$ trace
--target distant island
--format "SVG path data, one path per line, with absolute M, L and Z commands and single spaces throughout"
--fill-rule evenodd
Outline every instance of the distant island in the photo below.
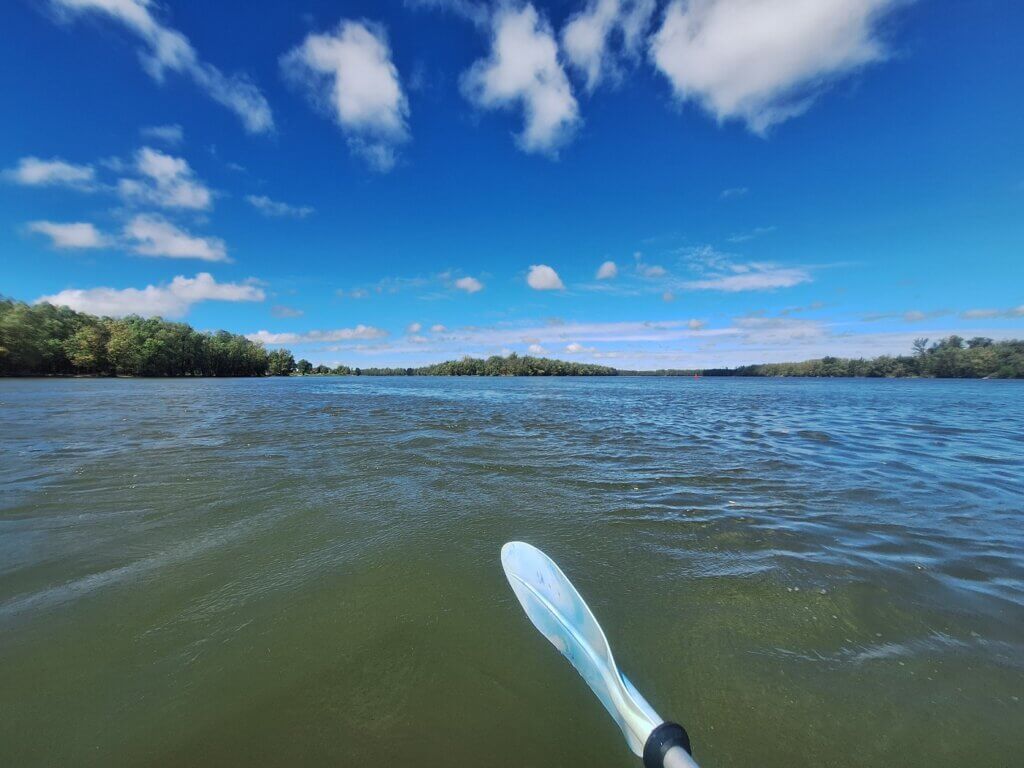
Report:
M 930 344 L 928 339 L 916 339 L 912 355 L 857 359 L 829 357 L 801 362 L 760 364 L 727 369 L 665 369 L 650 371 L 622 370 L 606 366 L 511 354 L 480 359 L 471 357 L 413 368 L 363 368 L 340 365 L 333 368 L 296 359 L 288 349 L 267 350 L 262 344 L 226 331 L 199 332 L 187 324 L 134 316 L 120 318 L 100 317 L 45 303 L 32 305 L 0 298 L 0 376 L 252 377 L 301 375 L 338 376 L 684 376 L 739 377 L 1024 378 L 1024 340 L 995 341 L 980 336 L 967 340 L 954 335 Z

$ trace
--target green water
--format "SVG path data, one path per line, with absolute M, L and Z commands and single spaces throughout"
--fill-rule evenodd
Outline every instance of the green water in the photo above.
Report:
M 660 713 L 687 725 L 701 766 L 1020 766 L 1024 735 L 1024 390 L 1017 382 L 637 380 L 289 379 L 172 381 L 0 380 L 0 766 L 161 766 L 637 766 L 613 723 L 571 668 L 526 621 L 500 570 L 499 547 L 510 538 L 528 540 L 553 555 L 591 603 L 625 671 Z

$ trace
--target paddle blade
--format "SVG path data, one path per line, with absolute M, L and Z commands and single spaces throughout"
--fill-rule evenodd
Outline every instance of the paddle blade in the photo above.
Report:
M 585 602 L 558 566 L 540 550 L 524 542 L 508 542 L 502 549 L 501 556 L 503 568 L 512 588 L 532 623 L 570 662 L 591 688 L 621 729 L 631 750 L 638 756 L 642 756 L 644 745 L 650 733 L 662 720 L 639 693 L 619 671 L 603 631 Z

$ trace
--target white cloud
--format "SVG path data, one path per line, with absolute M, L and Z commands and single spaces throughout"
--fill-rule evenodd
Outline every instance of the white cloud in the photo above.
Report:
M 315 212 L 314 208 L 307 206 L 296 206 L 273 200 L 265 195 L 246 195 L 247 202 L 267 217 L 281 217 L 304 218 Z
M 700 330 L 706 327 L 707 323 L 705 321 L 697 319 L 692 319 L 686 322 L 686 327 L 692 330 Z
M 476 278 L 468 276 L 457 279 L 454 282 L 454 286 L 458 289 L 471 294 L 481 291 L 484 287 L 483 283 Z
M 807 269 L 800 267 L 785 267 L 769 262 L 736 262 L 732 258 L 709 247 L 703 247 L 693 251 L 690 256 L 693 266 L 705 275 L 702 279 L 683 282 L 679 286 L 687 290 L 714 290 L 726 292 L 735 292 L 769 290 L 791 287 L 813 281 Z
M 527 277 L 527 282 L 530 287 L 536 290 L 559 290 L 564 289 L 564 285 L 561 279 L 555 270 L 549 266 L 545 265 L 532 265 L 529 269 Z
M 517 9 L 511 6 L 502 6 L 492 17 L 492 47 L 489 58 L 476 61 L 462 77 L 462 90 L 467 99 L 482 109 L 521 107 L 524 114 L 524 128 L 517 138 L 523 151 L 553 154 L 569 140 L 579 120 L 578 106 L 567 77 L 558 58 L 558 47 L 548 22 L 540 18 L 532 3 Z
M 766 234 L 774 232 L 777 228 L 773 225 L 769 226 L 754 227 L 751 231 L 730 235 L 728 239 L 729 243 L 740 243 L 747 242 Z
M 528 349 L 528 353 L 532 355 L 542 355 L 546 354 L 546 349 L 540 344 L 535 343 L 529 345 Z
M 442 324 L 434 324 L 430 329 L 432 333 L 443 333 L 447 331 L 447 327 Z
M 963 319 L 987 319 L 998 318 L 1007 319 L 1024 318 L 1024 305 L 1019 306 L 1006 309 L 971 309 L 960 314 Z
M 120 194 L 127 200 L 157 205 L 162 207 L 195 210 L 206 210 L 212 206 L 212 193 L 195 175 L 187 161 L 145 146 L 135 154 L 135 169 L 142 179 L 120 179 L 118 187 Z
M 562 46 L 570 64 L 584 76 L 587 90 L 592 92 L 608 74 L 617 79 L 621 76 L 619 58 L 635 58 L 656 6 L 655 0 L 589 0 L 587 6 L 569 19 L 562 31 Z M 613 37 L 617 31 L 621 50 L 613 50 Z
M 602 263 L 596 274 L 596 279 L 601 280 L 617 278 L 618 272 L 618 268 L 614 261 L 609 260 Z
M 575 354 L 582 354 L 587 353 L 592 354 L 598 351 L 595 347 L 587 347 L 577 342 L 573 342 L 566 345 L 564 350 L 566 354 L 574 355 Z
M 652 278 L 664 277 L 667 273 L 664 267 L 657 265 L 649 265 L 640 263 L 638 266 L 638 270 L 643 277 Z
M 147 214 L 135 216 L 124 228 L 124 237 L 134 244 L 130 247 L 134 253 L 145 256 L 184 259 L 196 259 L 213 262 L 229 261 L 224 241 L 218 238 L 193 236 L 160 216 Z
M 665 291 L 662 295 L 662 300 L 667 303 L 674 302 L 676 297 L 671 291 Z
M 749 189 L 746 187 L 734 187 L 721 190 L 719 197 L 722 200 L 727 200 L 745 197 L 749 193 Z
M 236 113 L 241 119 L 246 130 L 252 133 L 260 133 L 274 130 L 273 117 L 268 103 L 257 87 L 244 75 L 226 75 L 215 67 L 201 60 L 187 38 L 180 32 L 161 23 L 151 11 L 157 6 L 150 0 L 51 0 L 52 7 L 63 13 L 93 13 L 102 14 L 119 22 L 140 37 L 146 47 L 140 54 L 143 67 L 157 82 L 162 82 L 167 70 L 188 76 L 215 101 Z
M 413 322 L 408 325 L 406 331 L 409 334 L 415 334 L 419 333 L 422 329 L 422 324 L 418 322 Z
M 92 223 L 86 222 L 59 223 L 48 221 L 35 221 L 28 224 L 28 229 L 33 232 L 45 235 L 49 237 L 54 248 L 63 249 L 91 249 L 104 247 L 110 244 L 108 240 Z
M 691 290 L 716 290 L 726 292 L 734 292 L 768 290 L 791 287 L 812 281 L 812 277 L 806 270 L 799 268 L 786 268 L 768 264 L 751 264 L 749 271 L 739 274 L 718 275 L 704 279 L 684 283 L 685 287 Z
M 916 323 L 944 316 L 950 314 L 950 310 L 942 309 L 925 312 L 920 310 L 911 310 L 900 313 L 871 313 L 863 316 L 862 320 L 866 322 L 875 322 L 885 320 L 899 319 L 907 323 Z
M 235 302 L 244 301 L 263 301 L 265 297 L 263 290 L 250 283 L 219 283 L 208 273 L 203 272 L 192 278 L 181 276 L 175 277 L 170 284 L 158 286 L 149 285 L 142 289 L 129 288 L 119 289 L 104 287 L 89 289 L 68 289 L 53 295 L 40 297 L 35 303 L 45 302 L 69 307 L 76 310 L 93 314 L 117 317 L 132 314 L 176 318 L 185 316 L 193 304 L 211 300 Z
M 180 144 L 184 138 L 184 134 L 182 126 L 178 124 L 161 125 L 147 126 L 140 129 L 140 134 L 145 138 L 163 142 L 167 144 L 174 145 Z
M 388 171 L 396 164 L 397 147 L 410 139 L 407 124 L 409 108 L 383 27 L 344 19 L 333 34 L 310 34 L 303 43 L 281 58 L 281 65 L 287 78 L 306 88 L 316 103 L 328 111 L 347 135 L 350 149 L 367 160 L 377 170 Z
M 245 335 L 249 340 L 261 342 L 270 345 L 316 343 L 326 343 L 357 340 L 372 340 L 387 337 L 389 332 L 376 327 L 360 324 L 352 328 L 345 328 L 330 330 L 316 330 L 303 333 L 274 333 L 264 330 Z
M 661 27 L 651 39 L 650 52 L 656 67 L 667 77 L 679 101 L 695 101 L 719 120 L 742 119 L 753 132 L 762 133 L 775 124 L 804 112 L 827 81 L 886 57 L 886 49 L 875 33 L 880 18 L 904 0 L 680 0 L 674 0 L 667 6 Z
M 27 186 L 64 186 L 83 189 L 91 188 L 95 180 L 95 169 L 90 165 L 81 165 L 69 163 L 60 158 L 53 158 L 46 160 L 30 156 L 19 159 L 16 167 L 3 171 L 3 178 L 17 184 Z

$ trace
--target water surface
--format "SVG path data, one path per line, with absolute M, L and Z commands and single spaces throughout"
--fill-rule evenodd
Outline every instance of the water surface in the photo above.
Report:
M 0 398 L 0 766 L 492 766 L 502 768 L 637 766 L 613 723 L 581 680 L 525 619 L 499 568 L 499 547 L 510 538 L 525 539 L 552 554 L 592 604 L 624 669 L 661 714 L 686 723 L 702 766 L 1020 766 L 1024 727 L 1024 382 L 621 379 L 437 379 L 297 378 L 270 380 L 1 380 Z

